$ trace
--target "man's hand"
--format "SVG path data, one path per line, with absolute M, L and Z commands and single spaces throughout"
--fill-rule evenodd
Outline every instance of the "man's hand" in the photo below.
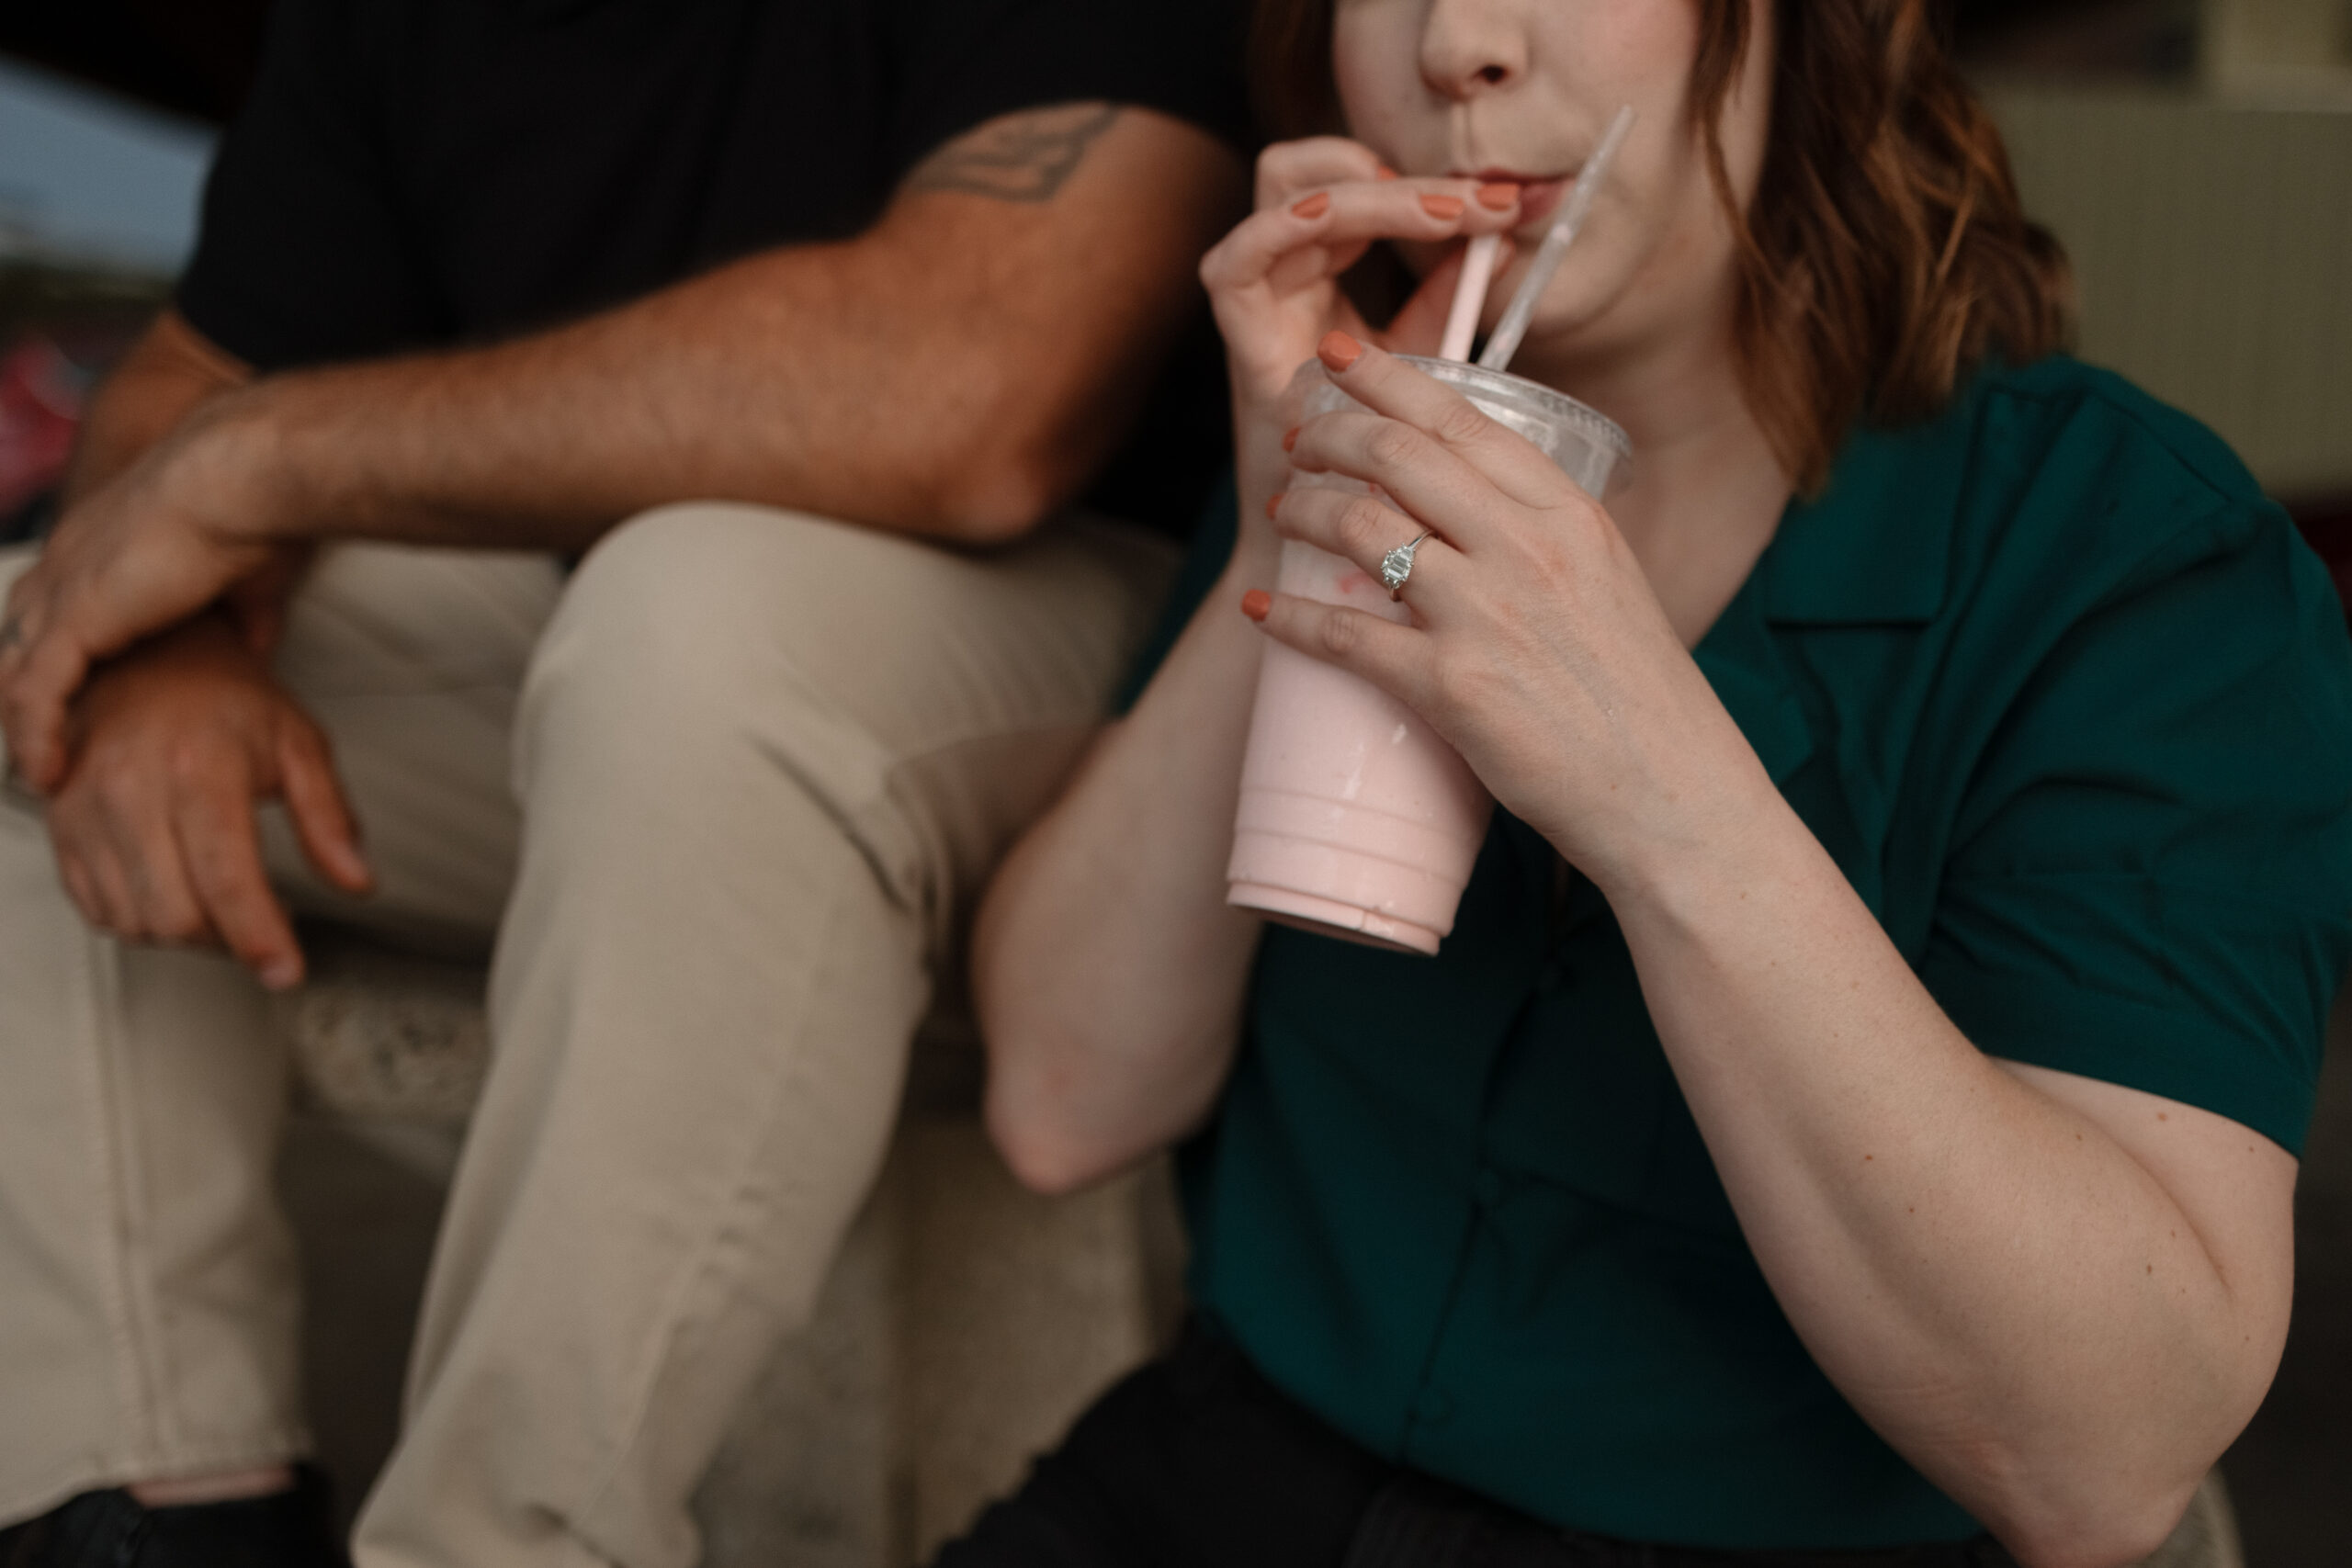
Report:
M 16 581 L 0 620 L 0 718 L 15 768 L 30 786 L 46 794 L 56 788 L 68 768 L 65 731 L 69 704 L 97 662 L 239 591 L 261 603 L 281 591 L 300 553 L 267 536 L 266 425 L 243 414 L 250 391 L 223 395 L 190 415 L 124 472 L 66 513 L 35 565 Z
M 224 946 L 273 989 L 298 984 L 304 966 L 288 919 L 266 882 L 254 818 L 257 803 L 282 798 L 307 858 L 331 885 L 353 894 L 366 892 L 372 881 L 322 733 L 274 681 L 240 630 L 216 613 L 96 671 L 73 715 L 78 740 L 74 765 L 53 794 L 48 819 L 62 880 L 89 921 L 128 941 Z

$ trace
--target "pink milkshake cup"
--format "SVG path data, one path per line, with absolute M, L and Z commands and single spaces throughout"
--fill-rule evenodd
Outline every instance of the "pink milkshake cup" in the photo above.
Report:
M 1394 950 L 1433 955 L 1448 932 L 1487 829 L 1494 803 L 1462 758 L 1409 709 L 1363 680 L 1271 641 L 1263 657 L 1243 770 L 1227 902 L 1327 935 Z M 1408 363 L 1462 392 L 1491 417 L 1532 441 L 1591 496 L 1604 495 L 1611 471 L 1631 451 L 1622 429 L 1591 409 L 1535 381 L 1458 361 L 1404 356 Z M 1403 624 L 1411 615 L 1377 581 L 1346 559 L 1295 541 L 1283 543 L 1277 585 L 1283 592 L 1355 608 Z M 1307 415 L 1362 406 L 1328 381 L 1308 395 Z M 1366 491 L 1361 482 L 1335 475 L 1294 473 L 1292 484 Z M 1419 530 L 1399 514 L 1399 540 Z

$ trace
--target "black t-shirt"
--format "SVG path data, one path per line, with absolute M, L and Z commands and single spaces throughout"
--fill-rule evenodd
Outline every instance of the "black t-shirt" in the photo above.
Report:
M 1102 99 L 1158 109 L 1198 124 L 1246 152 L 1251 141 L 1239 76 L 1241 0 L 279 0 L 258 80 L 210 175 L 197 252 L 178 288 L 178 308 L 203 334 L 264 371 L 504 336 L 617 303 L 753 250 L 853 235 L 875 220 L 904 173 L 944 141 L 998 115 L 1041 105 Z M 1157 522 L 1189 521 L 1217 460 L 1225 424 L 1212 340 L 1197 324 L 1158 389 L 1135 445 L 1094 494 L 1097 504 Z

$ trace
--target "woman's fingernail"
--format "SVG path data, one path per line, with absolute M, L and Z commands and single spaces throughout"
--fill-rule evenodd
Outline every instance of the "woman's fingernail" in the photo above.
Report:
M 1345 372 L 1360 359 L 1364 352 L 1363 345 L 1343 331 L 1332 330 L 1318 343 L 1317 355 L 1322 363 L 1333 372 Z
M 1283 492 L 1278 492 L 1269 498 L 1265 511 L 1269 519 L 1272 519 L 1277 515 L 1283 497 Z
M 1265 591 L 1252 589 L 1243 595 L 1240 607 L 1244 615 L 1253 621 L 1262 623 L 1270 614 L 1272 604 L 1272 595 Z
M 1329 209 L 1330 199 L 1329 193 L 1318 191 L 1293 204 L 1291 210 L 1295 216 L 1306 220 L 1320 218 Z
M 1437 194 L 1424 194 L 1419 199 L 1424 210 L 1431 216 L 1443 220 L 1459 220 L 1464 209 L 1464 204 L 1459 197 Z
M 1384 164 L 1375 169 L 1374 179 L 1380 181 L 1392 181 L 1400 177 L 1397 172 Z
M 1515 183 L 1494 182 L 1482 185 L 1476 193 L 1476 198 L 1481 206 L 1492 210 L 1504 210 L 1514 205 L 1519 198 L 1521 187 Z
M 1300 433 L 1300 427 L 1292 427 L 1282 436 L 1282 447 L 1285 453 L 1295 450 Z

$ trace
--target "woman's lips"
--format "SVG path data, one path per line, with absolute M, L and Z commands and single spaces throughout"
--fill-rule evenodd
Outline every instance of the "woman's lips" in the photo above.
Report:
M 1522 229 L 1547 222 L 1550 215 L 1571 183 L 1566 178 L 1554 178 L 1523 184 L 1521 193 L 1521 225 Z
M 1453 177 L 1472 178 L 1486 183 L 1508 183 L 1521 186 L 1521 213 L 1520 227 L 1522 231 L 1546 220 L 1573 179 L 1573 171 L 1566 175 L 1546 175 L 1498 168 L 1489 168 L 1457 174 Z

